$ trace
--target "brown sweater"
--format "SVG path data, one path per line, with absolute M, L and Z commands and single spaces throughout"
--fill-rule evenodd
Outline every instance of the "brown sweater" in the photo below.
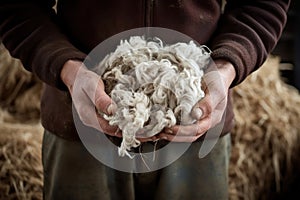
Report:
M 233 63 L 237 75 L 232 86 L 239 84 L 252 72 L 260 66 L 274 47 L 280 36 L 286 21 L 286 14 L 290 0 L 228 0 L 223 15 L 222 11 L 222 0 L 135 0 L 125 1 L 111 0 L 107 1 L 101 0 L 58 0 L 57 13 L 52 9 L 56 0 L 0 0 L 0 36 L 2 41 L 13 56 L 21 60 L 26 69 L 36 74 L 46 85 L 41 104 L 41 116 L 43 126 L 50 131 L 67 139 L 76 138 L 76 130 L 73 122 L 71 98 L 60 78 L 60 72 L 64 63 L 70 59 L 84 60 L 86 56 L 94 47 L 107 38 L 119 32 L 134 28 L 148 26 L 164 27 L 176 30 L 188 35 L 201 44 L 206 44 L 213 50 L 212 57 L 216 59 L 225 59 Z M 223 132 L 228 132 L 232 128 L 233 114 L 232 107 L 229 100 L 226 115 L 226 123 Z

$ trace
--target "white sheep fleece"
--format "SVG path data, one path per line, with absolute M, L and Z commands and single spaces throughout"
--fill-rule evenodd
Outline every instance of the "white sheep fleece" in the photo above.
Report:
M 122 132 L 123 137 L 121 145 L 118 152 L 120 156 L 126 155 L 130 157 L 128 152 L 133 147 L 138 147 L 141 142 L 135 137 L 150 137 L 160 132 L 166 127 L 170 127 L 176 124 L 190 124 L 195 121 L 190 114 L 193 107 L 198 101 L 204 97 L 204 92 L 201 88 L 201 82 L 204 74 L 203 70 L 208 65 L 211 52 L 206 46 L 197 46 L 192 40 L 188 43 L 179 42 L 171 45 L 164 45 L 162 41 L 158 38 L 146 39 L 142 36 L 133 36 L 126 40 L 122 40 L 115 51 L 105 57 L 94 70 L 97 73 L 101 76 L 105 84 L 105 89 L 117 106 L 115 114 L 110 116 L 104 115 L 105 119 L 108 120 L 110 125 L 117 125 Z

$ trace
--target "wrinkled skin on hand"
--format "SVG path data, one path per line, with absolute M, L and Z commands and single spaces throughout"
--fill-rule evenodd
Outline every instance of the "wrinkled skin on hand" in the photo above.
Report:
M 112 114 L 115 109 L 115 105 L 109 96 L 105 93 L 103 81 L 101 79 L 98 75 L 84 67 L 83 63 L 78 61 L 70 61 L 72 60 L 66 62 L 61 72 L 61 78 L 62 80 L 68 88 L 72 98 L 72 100 L 80 119 L 86 126 L 90 126 L 103 132 L 110 135 L 121 137 L 121 134 L 117 127 L 110 126 L 106 120 L 102 117 L 100 113 Z
M 191 115 L 197 120 L 194 124 L 188 125 L 176 125 L 170 128 L 166 129 L 162 132 L 150 138 L 138 138 L 141 142 L 157 140 L 158 139 L 162 139 L 175 142 L 192 142 L 196 140 L 221 121 L 224 112 L 226 108 L 228 92 L 230 86 L 235 77 L 235 70 L 231 63 L 223 60 L 215 60 L 217 71 L 210 71 L 205 74 L 203 78 L 203 89 L 205 92 L 205 97 L 202 99 L 193 107 Z M 115 126 L 110 126 L 106 120 L 102 117 L 102 113 L 109 114 L 107 115 L 113 114 L 116 109 L 116 106 L 110 97 L 105 93 L 104 84 L 100 77 L 95 73 L 85 68 L 82 62 L 76 61 L 67 61 L 62 70 L 61 74 L 61 78 L 68 88 L 72 98 L 75 107 L 81 121 L 86 125 L 94 128 L 106 134 L 113 136 L 122 137 L 121 131 Z
M 205 97 L 202 99 L 193 107 L 191 115 L 197 120 L 194 124 L 188 125 L 176 125 L 170 128 L 165 130 L 156 137 L 167 140 L 175 142 L 194 142 L 211 128 L 221 122 L 224 113 L 226 109 L 229 88 L 231 84 L 235 77 L 235 70 L 232 64 L 224 60 L 215 61 L 217 71 L 209 71 L 204 75 L 203 80 L 203 89 L 205 92 Z
M 112 100 L 106 93 L 104 84 L 100 76 L 93 72 L 89 70 L 84 66 L 82 62 L 70 60 L 65 63 L 61 72 L 61 78 L 62 80 L 68 88 L 72 98 L 73 103 L 80 119 L 84 125 L 94 128 L 108 135 L 119 137 L 122 137 L 122 134 L 118 127 L 109 125 L 108 121 L 103 118 L 103 114 L 110 115 L 114 113 L 116 109 L 116 105 Z M 142 142 L 155 140 L 155 137 L 151 138 L 142 138 L 140 139 Z

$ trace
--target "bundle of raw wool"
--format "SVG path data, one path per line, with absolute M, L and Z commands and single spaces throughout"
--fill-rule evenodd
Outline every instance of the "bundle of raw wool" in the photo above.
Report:
M 111 125 L 117 125 L 122 131 L 123 139 L 119 151 L 120 156 L 129 155 L 127 151 L 134 147 L 139 146 L 140 142 L 136 138 L 137 134 L 143 133 L 143 137 L 150 137 L 160 132 L 166 127 L 171 127 L 177 123 L 186 124 L 194 123 L 194 120 L 190 114 L 193 107 L 200 99 L 204 97 L 204 93 L 201 88 L 201 83 L 204 69 L 209 63 L 210 53 L 205 46 L 198 46 L 192 41 L 188 43 L 178 43 L 171 45 L 164 45 L 162 41 L 158 38 L 154 38 L 150 40 L 140 36 L 134 36 L 126 40 L 122 40 L 114 52 L 106 56 L 103 60 L 97 67 L 96 72 L 101 75 L 106 87 L 106 91 L 117 105 L 117 110 L 115 114 L 111 116 L 105 116 Z

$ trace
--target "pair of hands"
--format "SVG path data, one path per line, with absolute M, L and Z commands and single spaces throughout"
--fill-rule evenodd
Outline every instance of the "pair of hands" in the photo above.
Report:
M 197 120 L 194 124 L 185 126 L 179 125 L 164 129 L 164 131 L 150 138 L 139 138 L 140 142 L 150 141 L 154 141 L 158 139 L 163 139 L 176 142 L 193 142 L 203 135 L 207 130 L 218 124 L 221 120 L 227 104 L 228 91 L 231 84 L 235 77 L 235 70 L 232 64 L 224 60 L 216 60 L 215 63 L 218 70 L 209 72 L 204 75 L 204 85 L 205 97 L 202 99 L 193 107 L 191 115 Z M 104 92 L 104 84 L 99 75 L 85 68 L 82 62 L 72 60 L 68 60 L 64 65 L 61 72 L 61 78 L 62 80 L 68 88 L 78 114 L 82 122 L 86 125 L 97 129 L 109 135 L 120 137 L 122 137 L 121 131 L 115 126 L 110 126 L 106 120 L 98 113 L 104 113 L 109 115 L 114 113 L 116 106 L 110 97 Z

